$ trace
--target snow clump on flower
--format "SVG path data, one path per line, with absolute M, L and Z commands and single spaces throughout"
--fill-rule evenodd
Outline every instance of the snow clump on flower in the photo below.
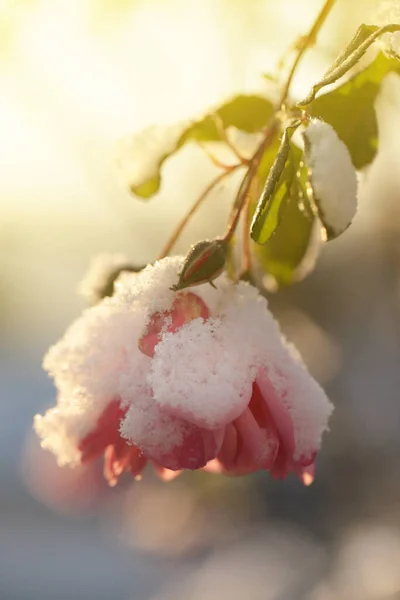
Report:
M 264 298 L 247 282 L 232 283 L 224 273 L 216 281 L 216 290 L 207 284 L 191 287 L 189 291 L 172 291 L 183 263 L 183 257 L 164 258 L 138 273 L 124 273 L 118 279 L 113 296 L 86 310 L 45 357 L 44 367 L 54 379 L 58 392 L 58 403 L 43 415 L 35 416 L 35 428 L 44 446 L 55 454 L 60 464 L 78 464 L 104 454 L 104 474 L 112 486 L 124 470 L 138 476 L 148 461 L 166 479 L 183 469 L 204 469 L 238 475 L 262 469 L 269 470 L 274 477 L 284 477 L 292 471 L 308 484 L 312 480 L 315 460 L 332 408 L 323 390 L 308 372 L 294 349 L 284 340 Z

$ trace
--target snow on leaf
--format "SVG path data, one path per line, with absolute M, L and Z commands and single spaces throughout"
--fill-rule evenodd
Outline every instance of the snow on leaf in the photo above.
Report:
M 137 196 L 144 198 L 149 198 L 159 191 L 161 180 L 161 171 L 164 161 L 171 156 L 185 144 L 191 142 L 205 143 L 210 142 L 223 142 L 225 137 L 224 131 L 232 127 L 244 132 L 251 134 L 257 133 L 267 125 L 273 113 L 273 105 L 268 99 L 257 95 L 238 95 L 194 121 L 186 121 L 166 126 L 151 126 L 121 141 L 117 150 L 117 166 L 123 181 L 127 183 L 131 192 Z
M 335 131 L 329 124 L 314 119 L 303 133 L 305 144 L 305 158 L 310 171 L 310 181 L 313 191 L 315 204 L 318 215 L 326 230 L 328 239 L 336 237 L 345 231 L 353 220 L 357 210 L 357 176 L 348 150 L 345 144 L 340 140 Z

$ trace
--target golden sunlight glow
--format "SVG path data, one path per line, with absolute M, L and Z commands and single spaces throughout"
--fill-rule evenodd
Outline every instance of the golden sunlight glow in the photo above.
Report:
M 233 92 L 235 86 L 243 86 L 243 79 L 236 80 L 241 71 L 249 85 L 262 85 L 258 72 L 273 67 L 285 40 L 277 44 L 276 35 L 271 27 L 270 44 L 249 38 L 248 27 L 244 32 L 243 47 L 230 37 L 230 3 L 192 0 L 177 0 L 115 3 L 115 13 L 122 12 L 123 18 L 111 19 L 112 7 L 110 2 L 51 0 L 24 0 L 18 2 L 2 1 L 2 21 L 10 29 L 8 53 L 0 71 L 1 98 L 0 119 L 2 130 L 0 153 L 4 167 L 0 192 L 17 196 L 2 204 L 4 210 L 37 209 L 37 189 L 40 193 L 40 203 L 54 203 L 54 196 L 65 183 L 75 181 L 77 186 L 69 197 L 69 207 L 87 196 L 85 178 L 93 179 L 97 164 L 107 168 L 109 178 L 113 177 L 112 146 L 115 139 L 151 122 L 169 122 L 191 116 Z M 286 15 L 286 37 L 291 40 L 302 27 L 307 27 L 312 11 L 298 11 L 298 3 L 289 2 L 290 10 Z M 255 2 L 259 17 L 265 16 L 265 22 L 283 20 L 282 10 L 277 3 Z M 249 49 L 248 65 L 243 65 L 242 57 Z M 231 71 L 237 57 L 239 65 L 238 74 Z M 255 24 L 255 32 L 260 35 L 259 26 Z
M 306 11 L 294 0 L 148 0 L 0 0 L 0 214 L 5 231 L 12 222 L 12 245 L 7 245 L 8 236 L 2 236 L 3 269 L 22 279 L 16 283 L 16 292 L 23 296 L 28 282 L 17 265 L 30 261 L 29 277 L 49 293 L 55 293 L 52 284 L 59 263 L 68 255 L 68 263 L 83 266 L 95 252 L 129 249 L 141 260 L 149 260 L 166 238 L 167 231 L 190 203 L 209 172 L 194 150 L 182 163 L 172 165 L 159 197 L 147 204 L 134 201 L 118 183 L 113 150 L 118 139 L 152 123 L 167 123 L 193 116 L 230 95 L 242 91 L 265 91 L 270 88 L 260 75 L 273 70 L 283 52 L 307 28 L 321 4 L 321 0 L 309 0 Z M 341 13 L 334 10 L 326 28 L 328 43 L 321 43 L 322 52 L 311 52 L 294 83 L 294 90 L 304 89 L 316 72 L 320 73 L 336 51 L 336 33 Z M 184 169 L 196 160 L 196 182 Z M 61 278 L 66 289 L 78 276 L 71 273 Z M 350 20 L 346 14 L 350 36 L 358 19 Z M 364 6 L 377 0 L 365 0 Z
M 197 112 L 230 92 L 228 72 L 220 43 L 220 26 L 210 3 L 174 2 L 141 4 L 122 21 L 117 21 L 106 31 L 93 29 L 87 18 L 88 2 L 41 0 L 24 19 L 15 23 L 12 52 L 0 74 L 0 83 L 3 91 L 0 108 L 2 135 L 0 139 L 0 156 L 5 158 L 1 192 L 13 193 L 21 200 L 3 203 L 4 209 L 17 211 L 22 200 L 24 210 L 37 203 L 36 186 L 41 189 L 40 202 L 54 202 L 54 196 L 67 180 L 79 182 L 95 174 L 96 164 L 104 163 L 113 178 L 112 146 L 115 139 L 154 121 L 171 121 Z M 85 186 L 79 185 L 69 201 L 81 201 Z

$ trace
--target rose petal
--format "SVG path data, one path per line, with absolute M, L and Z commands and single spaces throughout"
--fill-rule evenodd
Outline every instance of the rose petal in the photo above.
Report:
M 271 453 L 265 433 L 260 428 L 250 409 L 246 409 L 239 418 L 235 420 L 234 424 L 246 450 L 253 461 L 260 466 L 264 464 L 269 458 Z
M 228 424 L 225 429 L 225 433 L 223 443 L 220 451 L 218 457 L 223 464 L 226 468 L 232 467 L 236 458 L 238 449 L 238 436 L 236 428 L 233 424 Z
M 96 427 L 82 439 L 78 447 L 81 453 L 81 462 L 85 463 L 99 456 L 104 451 L 107 446 L 115 444 L 120 436 L 119 431 L 120 423 L 126 413 L 126 409 L 121 408 L 120 399 L 113 399 L 107 406 L 100 416 L 97 421 Z
M 291 416 L 289 411 L 284 404 L 268 378 L 266 371 L 262 369 L 260 369 L 257 376 L 256 382 L 263 397 L 269 412 L 276 427 L 282 444 L 284 444 L 285 452 L 288 456 L 293 457 L 295 450 L 294 430 Z
M 114 445 L 110 445 L 105 449 L 104 456 L 104 467 L 103 471 L 105 479 L 106 479 L 111 487 L 115 486 L 120 475 L 125 471 L 130 471 L 134 477 L 139 475 L 145 467 L 147 460 L 146 458 L 136 446 L 130 445 L 123 439 L 120 436 Z
M 297 472 L 298 477 L 300 478 L 305 486 L 309 486 L 313 483 L 315 476 L 315 462 L 310 465 L 300 470 L 300 472 Z
M 154 462 L 154 467 L 158 475 L 164 482 L 168 482 L 172 481 L 182 473 L 182 470 L 174 471 L 161 466 L 155 463 Z
M 184 433 L 184 437 L 182 442 L 174 447 L 171 451 L 166 453 L 161 450 L 159 452 L 156 447 L 148 454 L 151 458 L 162 466 L 173 471 L 185 469 L 194 470 L 199 469 L 205 466 L 207 462 L 215 458 L 219 451 L 221 446 L 223 437 L 219 431 L 216 432 L 204 430 L 196 427 L 188 427 Z
M 161 341 L 163 333 L 168 332 L 175 332 L 186 323 L 200 317 L 206 320 L 209 316 L 208 308 L 202 299 L 194 293 L 188 292 L 178 294 L 170 311 L 157 312 L 152 315 L 146 328 L 145 334 L 141 337 L 138 343 L 139 349 L 149 357 L 153 357 L 156 345 Z

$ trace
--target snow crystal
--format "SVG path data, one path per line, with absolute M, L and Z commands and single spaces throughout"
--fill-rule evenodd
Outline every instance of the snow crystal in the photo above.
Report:
M 122 274 L 115 286 L 115 296 L 116 301 L 126 306 L 130 306 L 135 302 L 139 302 L 141 306 L 145 307 L 149 316 L 155 312 L 170 310 L 176 294 L 170 288 L 177 283 L 179 273 L 183 264 L 183 257 L 179 256 L 174 256 L 157 261 L 153 264 L 150 264 L 140 272 L 135 274 L 127 273 Z
M 347 147 L 338 137 L 334 129 L 329 124 L 314 119 L 303 133 L 306 142 L 305 151 L 306 160 L 311 170 L 311 181 L 320 218 L 327 230 L 335 235 L 342 233 L 350 224 L 356 214 L 357 206 L 357 176 Z
M 252 388 L 252 374 L 246 359 L 241 358 L 241 347 L 230 345 L 227 337 L 228 327 L 217 320 L 211 319 L 204 323 L 202 319 L 195 319 L 182 327 L 173 334 L 166 334 L 156 348 L 154 357 L 148 379 L 153 391 L 154 399 L 159 406 L 169 412 L 207 429 L 215 429 L 238 417 L 250 400 Z
M 73 393 L 76 386 L 84 391 L 89 400 L 94 398 L 101 411 L 117 390 L 119 373 L 123 368 L 126 361 L 126 356 L 131 348 L 136 349 L 135 344 L 143 326 L 143 315 L 138 311 L 128 311 L 107 300 L 99 305 L 85 311 L 82 317 L 73 323 L 59 342 L 50 349 L 44 360 L 44 367 L 54 379 L 56 386 L 66 398 Z
M 188 429 L 188 425 L 183 421 L 175 418 L 160 410 L 152 398 L 151 391 L 136 398 L 129 408 L 125 418 L 121 423 L 120 432 L 122 436 L 139 447 L 146 456 L 151 457 L 156 460 L 171 454 L 176 447 L 182 444 L 185 434 Z M 163 464 L 169 468 L 176 468 L 171 464 L 167 465 Z
M 136 352 L 132 352 L 128 357 L 123 369 L 119 376 L 119 396 L 123 405 L 129 407 L 127 414 L 121 424 L 120 431 L 122 436 L 142 449 L 143 452 L 155 449 L 159 443 L 166 451 L 170 450 L 170 445 L 181 442 L 181 433 L 173 428 L 173 423 L 169 429 L 167 420 L 163 420 L 152 398 L 152 392 L 147 382 L 147 376 L 151 363 L 150 358 L 138 350 L 137 345 L 139 339 L 135 338 Z
M 41 446 L 53 452 L 60 466 L 67 465 L 74 466 L 80 463 L 80 452 L 78 448 L 79 443 L 88 432 L 92 424 L 93 419 L 88 417 L 91 411 L 88 408 L 84 398 L 78 396 L 80 395 L 75 393 L 75 397 L 69 397 L 68 401 L 61 397 L 58 398 L 57 406 L 50 409 L 43 415 L 36 415 L 34 419 L 34 429 L 41 439 Z
M 185 258 L 181 256 L 173 256 L 159 260 L 143 269 L 140 273 L 122 273 L 115 285 L 115 296 L 118 301 L 129 307 L 133 302 L 139 302 L 146 310 L 148 318 L 156 312 L 169 311 L 176 297 L 176 292 L 172 291 L 172 286 L 177 283 Z M 200 297 L 206 304 L 211 314 L 217 314 L 219 309 L 222 291 L 231 285 L 226 275 L 224 274 L 214 281 L 217 290 L 207 283 L 192 287 L 191 291 Z
M 119 393 L 119 379 L 129 356 L 139 356 L 137 341 L 143 328 L 144 320 L 143 312 L 138 309 L 130 311 L 117 305 L 114 300 L 106 299 L 100 304 L 85 311 L 80 319 L 73 323 L 59 342 L 50 349 L 44 360 L 44 367 L 53 378 L 60 395 L 57 406 L 51 409 L 43 416 L 37 416 L 35 422 L 36 431 L 42 439 L 42 446 L 52 449 L 61 463 L 76 462 L 78 442 L 95 427 L 98 418 L 106 407 Z

